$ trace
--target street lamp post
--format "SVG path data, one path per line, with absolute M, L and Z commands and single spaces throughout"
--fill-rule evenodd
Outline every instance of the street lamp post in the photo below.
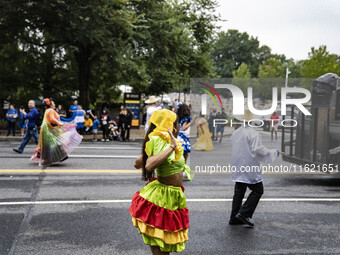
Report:
M 292 72 L 290 72 L 288 67 L 287 66 L 286 71 L 285 85 L 286 89 L 288 86 L 288 75 Z

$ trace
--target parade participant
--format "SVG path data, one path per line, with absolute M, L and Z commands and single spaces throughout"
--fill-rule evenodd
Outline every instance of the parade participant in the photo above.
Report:
M 189 105 L 184 104 L 180 104 L 178 108 L 177 109 L 177 114 L 179 118 L 180 126 L 179 134 L 177 138 L 182 144 L 182 146 L 184 149 L 183 155 L 184 153 L 185 162 L 187 162 L 187 159 L 191 151 L 190 138 L 189 140 L 191 121 L 190 110 L 188 106 Z
M 133 225 L 138 228 L 143 237 L 145 244 L 150 245 L 153 254 L 167 254 L 170 252 L 179 252 L 185 250 L 185 244 L 188 239 L 189 217 L 189 213 L 186 204 L 186 199 L 183 192 L 184 188 L 182 185 L 183 171 L 186 171 L 188 177 L 192 180 L 192 176 L 183 156 L 183 148 L 180 143 L 176 138 L 179 130 L 179 124 L 177 114 L 166 109 L 154 111 L 150 119 L 149 128 L 144 140 L 142 148 L 142 155 L 137 158 L 135 165 L 136 169 L 143 168 L 142 174 L 143 180 L 149 181 L 146 186 L 133 196 L 132 203 L 129 211 L 132 216 Z M 154 179 L 155 169 L 158 177 Z
M 68 158 L 68 155 L 80 144 L 82 140 L 82 136 L 78 134 L 75 128 L 76 124 L 68 125 L 60 121 L 60 116 L 55 110 L 55 106 L 54 102 L 49 100 L 49 98 L 45 98 L 43 103 L 46 109 L 40 131 L 39 142 L 34 154 L 30 159 L 39 161 L 39 165 L 44 167 L 63 161 Z
M 8 125 L 8 131 L 7 136 L 9 136 L 12 130 L 13 137 L 14 135 L 15 137 L 15 133 L 16 123 L 18 119 L 18 112 L 15 108 L 14 105 L 11 104 L 9 109 L 6 114 Z
M 37 123 L 39 116 L 39 112 L 35 106 L 35 101 L 31 99 L 28 103 L 28 108 L 29 106 L 30 112 L 27 114 L 22 108 L 20 111 L 24 116 L 28 122 L 27 123 L 27 127 L 26 132 L 20 145 L 18 149 L 14 149 L 12 150 L 18 153 L 22 153 L 23 152 L 25 147 L 31 138 L 33 137 L 34 140 L 37 145 L 39 140 L 38 135 L 38 130 Z
M 278 112 L 275 112 L 271 115 L 270 120 L 271 118 L 270 128 L 271 134 L 271 138 L 272 142 L 274 138 L 273 136 L 274 131 L 275 133 L 275 140 L 277 140 L 278 123 L 280 119 L 280 116 L 276 113 Z
M 150 96 L 148 100 L 145 101 L 145 102 L 147 105 L 147 114 L 145 126 L 145 133 L 147 133 L 149 126 L 149 121 L 153 112 L 157 110 L 163 109 L 162 108 L 162 107 L 158 105 L 159 100 L 160 99 L 154 96 Z
M 199 119 L 197 119 L 196 124 L 198 129 L 198 133 L 199 135 L 198 139 L 194 145 L 195 150 L 199 150 L 208 151 L 213 150 L 213 145 L 211 137 L 212 135 L 209 130 L 207 126 L 208 123 L 207 122 L 203 115 L 200 115 Z
M 279 156 L 280 152 L 278 149 L 273 149 L 269 150 L 262 145 L 260 134 L 254 129 L 246 125 L 245 127 L 241 125 L 233 134 L 231 138 L 232 142 L 231 165 L 235 171 L 232 172 L 232 179 L 235 183 L 234 194 L 233 198 L 231 215 L 229 225 L 245 224 L 251 227 L 255 226 L 252 220 L 253 214 L 263 193 L 262 173 L 261 162 L 271 163 Z M 255 118 L 249 109 L 246 109 L 244 115 L 234 117 L 240 121 L 248 121 Z M 245 203 L 242 206 L 242 201 L 244 197 L 247 187 L 252 191 L 249 195 Z

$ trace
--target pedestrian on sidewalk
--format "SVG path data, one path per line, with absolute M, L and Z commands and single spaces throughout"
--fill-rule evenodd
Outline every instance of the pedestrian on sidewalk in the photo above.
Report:
M 152 254 L 168 254 L 171 252 L 179 252 L 184 250 L 187 239 L 188 241 L 189 219 L 189 213 L 186 203 L 186 199 L 183 192 L 184 188 L 182 184 L 183 170 L 187 172 L 188 177 L 192 179 L 189 167 L 185 163 L 182 146 L 176 138 L 179 130 L 179 124 L 177 114 L 167 109 L 154 111 L 150 119 L 150 126 L 145 137 L 142 148 L 142 153 L 135 162 L 136 169 L 142 168 L 142 180 L 148 181 L 145 187 L 134 194 L 129 211 L 132 217 L 133 225 L 138 228 L 143 237 L 144 243 L 150 246 Z M 156 170 L 158 178 L 154 178 Z
M 126 124 L 126 119 L 127 113 L 126 109 L 124 105 L 121 105 L 121 110 L 119 114 L 118 125 L 118 131 L 120 132 L 120 136 L 119 140 L 121 141 L 125 141 Z
M 271 138 L 272 142 L 274 139 L 273 134 L 275 131 L 275 140 L 277 140 L 278 123 L 280 118 L 280 116 L 276 113 L 278 112 L 275 112 L 271 115 L 270 120 L 271 118 L 270 128 L 271 134 Z
M 78 102 L 77 100 L 74 100 L 72 105 L 70 106 L 69 111 L 71 118 L 75 115 L 76 111 L 79 109 Z
M 110 118 L 109 114 L 108 114 L 106 109 L 103 109 L 103 111 L 101 115 L 101 126 L 103 133 L 103 137 L 101 141 L 103 142 L 107 141 L 108 142 L 109 140 L 109 136 L 108 138 L 109 132 L 109 128 L 108 130 Z
M 9 109 L 6 114 L 8 125 L 8 131 L 7 136 L 9 136 L 11 132 L 11 130 L 14 137 L 15 135 L 16 123 L 18 119 L 18 112 L 15 108 L 13 104 L 11 104 Z
M 28 114 L 22 109 L 20 111 L 24 116 L 28 122 L 27 123 L 27 127 L 26 132 L 20 145 L 19 148 L 13 150 L 18 153 L 22 153 L 23 152 L 25 147 L 32 137 L 37 145 L 39 140 L 38 135 L 38 126 L 37 126 L 39 119 L 39 112 L 35 106 L 35 101 L 31 99 L 28 103 L 28 107 L 30 110 Z
M 147 113 L 145 127 L 145 133 L 147 133 L 149 126 L 149 121 L 153 112 L 157 110 L 161 110 L 162 108 L 159 104 L 158 106 L 159 100 L 160 99 L 154 96 L 150 96 L 148 100 L 145 101 L 145 104 L 147 104 Z
M 217 115 L 217 111 L 215 107 L 212 107 L 210 111 L 210 113 L 208 121 L 209 131 L 212 135 L 211 137 L 212 141 L 214 141 L 218 139 L 216 138 L 215 137 L 215 133 L 214 120 L 216 119 Z
M 26 126 L 26 122 L 25 115 L 26 115 L 25 108 L 22 106 L 20 106 L 19 111 L 19 121 L 18 123 L 21 135 L 23 137 L 25 133 Z
M 76 125 L 77 132 L 81 135 L 83 135 L 84 131 L 84 126 L 85 116 L 86 112 L 83 109 L 81 105 L 78 105 L 78 110 L 77 110 L 73 113 L 75 114 L 75 118 L 74 120 L 77 126 Z
M 133 116 L 134 116 L 131 110 L 132 109 L 126 108 L 126 114 L 125 118 L 126 128 L 126 135 L 125 139 L 128 143 L 130 136 L 130 128 L 131 130 Z
M 218 140 L 218 133 L 220 133 L 220 138 L 219 143 L 223 142 L 222 141 L 225 125 L 226 124 L 217 124 L 216 127 L 216 140 Z M 220 110 L 222 111 L 217 114 L 216 119 L 226 120 L 227 116 L 226 112 L 225 114 L 225 109 L 223 108 Z
M 233 134 L 231 138 L 232 142 L 231 165 L 233 170 L 232 173 L 232 179 L 235 183 L 234 193 L 232 205 L 232 209 L 229 224 L 232 225 L 245 224 L 253 228 L 254 224 L 252 218 L 255 210 L 263 193 L 263 190 L 261 162 L 270 163 L 274 161 L 279 156 L 280 152 L 278 149 L 268 149 L 262 145 L 261 136 L 257 131 L 248 125 L 244 126 L 241 125 Z M 244 115 L 234 117 L 240 121 L 248 121 L 255 118 L 248 108 L 246 109 Z M 248 187 L 252 191 L 249 195 L 245 203 L 242 206 L 242 201 L 246 191 Z
M 57 110 L 56 109 L 57 113 L 61 116 L 60 117 L 66 118 L 67 117 L 66 112 L 63 108 L 63 106 L 59 104 Z
M 93 140 L 94 142 L 98 141 L 97 135 L 98 131 L 98 128 L 100 124 L 100 120 L 99 122 L 97 115 L 94 115 L 91 110 L 90 113 L 91 117 L 92 115 L 93 121 L 92 131 L 93 135 Z
M 91 119 L 89 114 L 87 114 L 85 115 L 84 124 L 84 130 L 85 134 L 90 134 L 91 131 L 93 127 L 93 123 L 92 119 Z
M 125 122 L 125 107 L 126 106 L 122 105 L 120 106 L 120 110 L 118 118 L 118 130 L 122 136 L 123 133 L 125 133 L 124 120 Z

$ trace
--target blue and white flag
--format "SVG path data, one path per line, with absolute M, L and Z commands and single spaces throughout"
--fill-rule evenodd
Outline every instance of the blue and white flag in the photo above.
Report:
M 84 110 L 76 110 L 73 115 L 69 118 L 60 117 L 60 121 L 66 124 L 77 124 L 77 125 L 76 129 L 83 128 L 84 126 L 84 120 L 85 114 Z

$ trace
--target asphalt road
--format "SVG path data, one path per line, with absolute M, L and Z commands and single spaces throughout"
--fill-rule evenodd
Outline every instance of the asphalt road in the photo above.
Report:
M 28 161 L 34 149 L 34 144 L 28 145 L 24 153 L 19 156 L 10 150 L 19 143 L 1 142 L 0 150 L 0 254 L 146 254 L 150 254 L 149 247 L 145 246 L 137 230 L 132 225 L 128 210 L 133 194 L 146 184 L 140 180 L 140 172 L 133 168 L 134 158 L 140 154 L 141 143 L 85 143 L 75 150 L 71 158 L 66 161 L 42 171 L 38 164 Z M 305 172 L 269 172 L 264 174 L 265 193 L 254 215 L 255 228 L 251 229 L 240 226 L 229 226 L 228 222 L 233 192 L 233 186 L 230 173 L 218 172 L 196 172 L 194 182 L 184 182 L 190 217 L 189 241 L 183 254 L 340 254 L 340 176 L 333 174 L 321 174 Z M 230 138 L 225 137 L 221 144 L 215 143 L 213 152 L 191 152 L 190 163 L 191 169 L 211 165 L 227 165 L 230 160 Z M 265 145 L 272 148 L 279 147 L 280 142 L 271 142 L 269 135 L 263 134 L 263 141 Z M 279 160 L 272 165 L 278 166 L 283 165 L 289 167 L 289 163 Z

